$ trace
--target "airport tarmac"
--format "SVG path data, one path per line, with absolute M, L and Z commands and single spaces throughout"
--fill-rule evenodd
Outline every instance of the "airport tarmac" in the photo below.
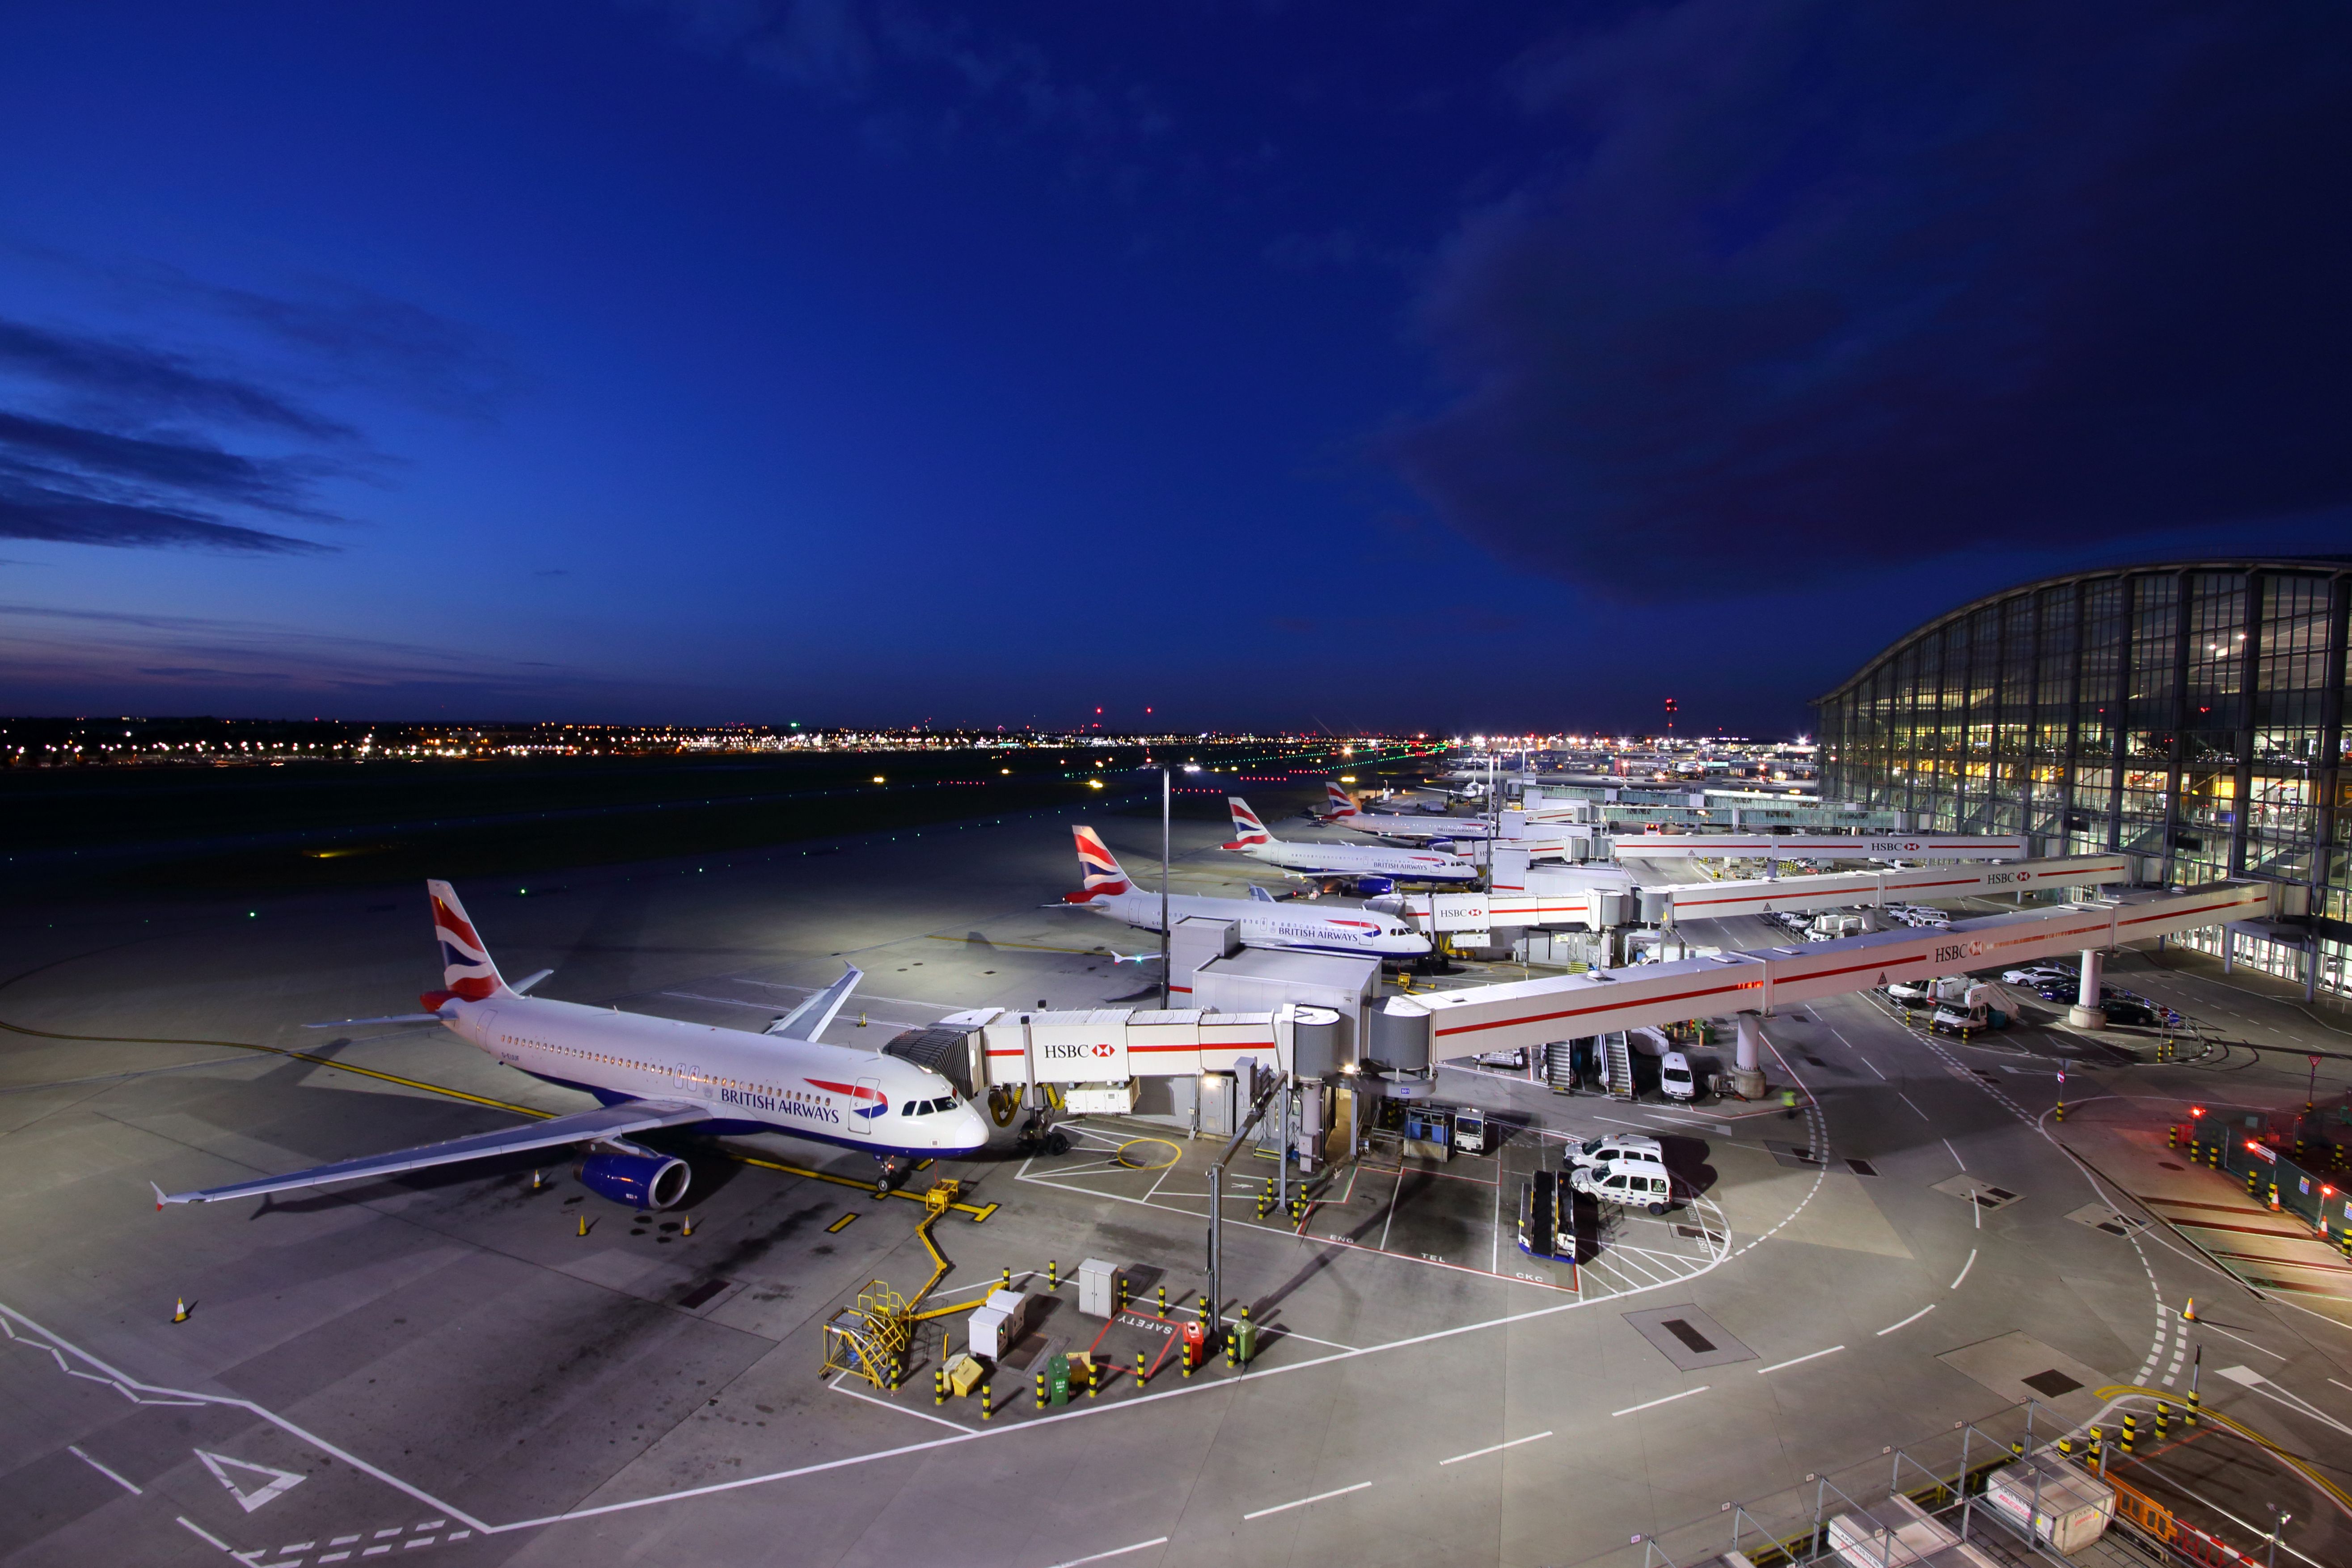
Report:
M 1769 1076 L 1805 1090 L 1801 1107 L 1630 1104 L 1446 1068 L 1441 1096 L 1489 1108 L 1507 1132 L 1496 1152 L 1431 1166 L 1376 1145 L 1296 1224 L 1255 1211 L 1263 1163 L 1242 1159 L 1224 1209 L 1224 1309 L 1248 1305 L 1265 1337 L 1251 1367 L 1134 1376 L 1202 1289 L 1208 1145 L 1140 1121 L 1079 1118 L 1069 1154 L 956 1163 L 969 1207 L 938 1222 L 947 1301 L 1056 1267 L 1064 1281 L 1021 1365 L 998 1372 L 988 1421 L 969 1399 L 933 1403 L 929 1338 L 895 1395 L 823 1374 L 823 1321 L 876 1279 L 909 1291 L 929 1274 L 918 1202 L 873 1196 L 869 1159 L 775 1137 L 704 1152 L 684 1208 L 643 1221 L 526 1159 L 422 1173 L 395 1182 L 157 1213 L 147 1184 L 180 1189 L 510 1124 L 509 1105 L 573 1110 L 580 1098 L 518 1076 L 433 1026 L 305 1031 L 305 1021 L 400 1011 L 438 979 L 419 889 L 273 901 L 70 906 L 11 913 L 0 1044 L 0 1173 L 16 1196 L 0 1218 L 0 1564 L 244 1563 L 752 1562 L 802 1564 L 1168 1563 L 1576 1563 L 2034 1396 L 2055 1421 L 2093 1420 L 2120 1386 L 2177 1389 L 2201 1364 L 2205 1401 L 2341 1473 L 2352 1447 L 2352 1333 L 2326 1303 L 2243 1286 L 2142 1206 L 2166 1104 L 2210 1092 L 2215 1077 L 2044 1030 L 1966 1045 L 1926 1037 L 1869 997 L 1804 1005 L 1769 1023 Z M 828 1038 L 874 1041 L 963 1006 L 1151 1005 L 1155 976 L 1108 959 L 1155 939 L 1050 903 L 1075 881 L 1066 812 L 845 841 L 460 889 L 507 973 L 554 967 L 543 994 L 756 1029 L 854 960 L 868 978 Z M 1567 1139 L 1633 1129 L 1667 1138 L 1703 1191 L 1667 1216 L 1622 1219 L 1576 1264 L 1531 1262 L 1513 1246 L 1517 1183 Z M 2293 1508 L 2281 1561 L 2352 1561 L 2346 1519 L 2291 1472 L 2253 1470 L 2218 1506 Z M 1026 1374 L 1040 1355 L 1101 1343 L 1118 1370 L 1097 1397 L 1038 1412 Z M 1237 893 L 1254 867 L 1216 851 L 1217 829 L 1179 823 L 1178 889 Z M 1127 1320 L 1081 1319 L 1069 1277 L 1087 1257 L 1118 1262 L 1137 1284 Z M 2212 990 L 2283 1039 L 2340 1040 L 2277 997 Z M 2101 1143 L 2087 1166 L 2050 1116 L 2061 1059 Z M 2240 1063 L 2227 1081 L 2237 1100 L 2301 1104 L 2302 1074 Z M 1097 823 L 1132 869 L 1152 856 L 1158 823 L 1114 815 Z M 2103 1228 L 2074 1216 L 2094 1205 L 2143 1222 Z

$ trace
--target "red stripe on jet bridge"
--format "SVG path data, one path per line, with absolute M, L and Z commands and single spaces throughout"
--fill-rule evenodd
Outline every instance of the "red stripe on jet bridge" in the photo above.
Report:
M 1768 893 L 1733 895 L 1718 899 L 1689 900 L 1694 906 L 1717 903 L 1766 901 L 1777 897 L 1803 898 L 1830 896 L 1847 889 L 1816 889 L 1812 891 L 1782 894 Z M 1898 888 L 1887 888 L 1884 891 L 1906 893 L 1917 892 L 1938 887 L 1974 887 L 1982 885 L 1981 879 L 1970 877 L 1927 884 L 1912 884 Z M 1672 901 L 1679 908 L 1686 901 L 1675 897 Z

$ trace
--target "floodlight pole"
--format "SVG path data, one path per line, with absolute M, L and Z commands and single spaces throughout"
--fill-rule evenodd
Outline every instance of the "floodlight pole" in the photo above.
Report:
M 1171 802 L 1172 784 L 1171 769 L 1163 763 L 1161 769 L 1163 780 L 1162 801 L 1162 844 L 1160 888 L 1160 963 L 1161 984 L 1160 1007 L 1163 1011 L 1169 1007 L 1171 993 L 1170 972 L 1171 941 L 1170 919 Z

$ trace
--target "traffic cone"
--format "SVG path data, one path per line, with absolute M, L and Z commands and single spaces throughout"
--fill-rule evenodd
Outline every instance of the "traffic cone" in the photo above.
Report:
M 587 1237 L 589 1233 L 589 1223 L 584 1212 L 581 1212 L 576 1215 L 578 1225 L 578 1236 L 582 1237 Z
M 694 1224 L 689 1215 L 682 1216 L 681 1232 L 681 1237 L 691 1237 L 694 1232 Z
M 175 1309 L 171 1321 L 174 1322 L 183 1322 L 188 1320 L 191 1314 L 184 1297 L 175 1300 Z
M 2198 1321 L 2195 1310 L 2194 1297 L 2189 1299 L 2181 1314 L 2182 1321 L 2187 1322 L 2193 1322 Z

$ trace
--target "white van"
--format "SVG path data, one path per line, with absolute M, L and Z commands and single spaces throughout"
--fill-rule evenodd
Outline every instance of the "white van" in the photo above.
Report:
M 1615 1134 L 1603 1136 L 1568 1145 L 1563 1155 L 1563 1167 L 1570 1171 L 1580 1166 L 1600 1166 L 1613 1161 L 1629 1161 L 1654 1165 L 1663 1173 L 1664 1167 L 1662 1144 L 1654 1137 L 1637 1134 Z
M 1672 1205 L 1671 1182 L 1663 1163 L 1613 1157 L 1598 1164 L 1578 1165 L 1569 1173 L 1569 1180 L 1574 1191 L 1612 1205 L 1643 1209 L 1652 1215 L 1663 1215 Z
M 1662 1091 L 1669 1099 L 1688 1101 L 1696 1099 L 1697 1086 L 1686 1057 L 1679 1051 L 1668 1051 L 1661 1059 L 1660 1076 Z

